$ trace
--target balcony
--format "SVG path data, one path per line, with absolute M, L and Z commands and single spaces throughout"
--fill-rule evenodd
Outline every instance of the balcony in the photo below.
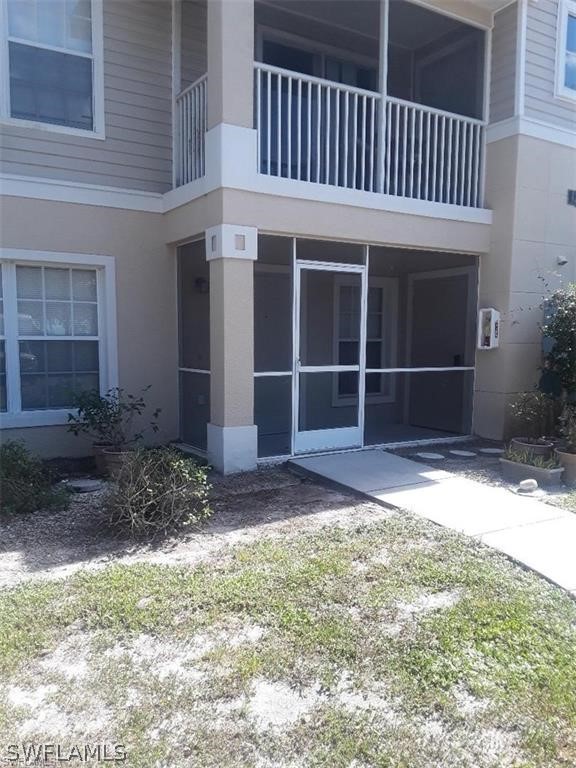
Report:
M 486 33 L 478 27 L 406 1 L 383 4 L 366 0 L 359 14 L 355 3 L 338 0 L 290 2 L 286 0 L 256 0 L 253 108 L 258 157 L 250 160 L 256 188 L 263 176 L 335 189 L 382 195 L 474 209 L 483 207 L 486 97 Z M 175 186 L 186 185 L 206 175 L 205 151 L 207 79 L 205 74 L 183 90 L 175 100 Z
M 267 175 L 358 190 L 463 206 L 479 207 L 481 198 L 481 174 L 484 131 L 483 121 L 428 107 L 373 92 L 298 74 L 265 64 L 256 64 L 256 127 L 258 131 L 258 171 Z

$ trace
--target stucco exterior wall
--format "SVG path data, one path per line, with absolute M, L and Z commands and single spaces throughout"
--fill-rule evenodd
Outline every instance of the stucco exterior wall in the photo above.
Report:
M 567 189 L 576 187 L 576 154 L 573 149 L 551 142 L 524 136 L 514 136 L 489 145 L 487 186 L 488 203 L 495 210 L 490 253 L 481 263 L 480 306 L 493 306 L 502 313 L 500 349 L 477 353 L 475 430 L 483 436 L 499 438 L 506 433 L 509 417 L 507 406 L 516 393 L 531 389 L 538 383 L 541 360 L 541 342 L 539 327 L 542 317 L 540 306 L 544 297 L 557 287 L 576 280 L 576 210 L 567 204 Z
M 161 215 L 115 209 L 18 198 L 4 197 L 0 206 L 0 227 L 3 247 L 69 253 L 85 253 L 114 256 L 116 273 L 119 379 L 120 386 L 131 392 L 137 392 L 147 385 L 152 385 L 146 399 L 152 408 L 161 407 L 160 432 L 151 439 L 165 441 L 177 438 L 177 311 L 175 251 L 166 246 Z M 44 455 L 85 455 L 91 452 L 61 427 L 32 427 L 18 430 L 4 429 L 1 437 L 24 438 L 31 448 Z

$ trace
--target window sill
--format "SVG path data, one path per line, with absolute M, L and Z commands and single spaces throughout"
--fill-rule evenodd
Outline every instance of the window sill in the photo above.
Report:
M 50 426 L 55 426 L 66 425 L 68 422 L 68 415 L 73 412 L 72 410 L 60 409 L 52 410 L 25 411 L 17 413 L 0 413 L 0 429 L 24 428 Z
M 8 117 L 3 117 L 0 121 L 1 124 L 9 126 L 27 128 L 31 129 L 81 137 L 89 139 L 105 140 L 105 132 L 103 128 L 99 128 L 92 130 L 82 129 L 54 124 Z
M 576 102 L 576 90 L 571 89 L 566 87 L 559 86 L 555 92 L 555 98 L 562 101 L 571 103 L 573 106 Z

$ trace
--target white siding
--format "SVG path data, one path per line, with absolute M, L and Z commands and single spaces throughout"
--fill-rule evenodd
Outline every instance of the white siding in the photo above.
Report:
M 492 39 L 491 97 L 490 102 L 490 119 L 492 123 L 514 116 L 515 99 L 516 54 L 517 38 L 517 4 L 513 3 L 495 15 Z
M 104 42 L 105 140 L 73 136 L 23 127 L 2 126 L 0 133 L 1 151 L 1 171 L 8 173 L 158 192 L 163 192 L 171 188 L 171 21 L 170 4 L 164 0 L 104 0 Z
M 207 7 L 206 0 L 183 0 L 181 22 L 182 26 L 181 49 L 181 84 L 182 90 L 207 72 Z
M 557 0 L 539 0 L 539 3 L 528 3 L 525 109 L 525 115 L 560 127 L 576 129 L 576 103 L 554 97 L 556 58 L 558 9 L 559 4 Z

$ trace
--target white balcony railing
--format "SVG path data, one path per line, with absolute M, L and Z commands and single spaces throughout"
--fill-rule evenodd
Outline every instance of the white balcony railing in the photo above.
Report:
M 482 205 L 482 160 L 484 141 L 484 122 L 386 96 L 383 115 L 380 94 L 257 63 L 255 67 L 256 121 L 258 132 L 258 170 L 263 174 L 354 189 L 477 208 Z
M 176 135 L 175 147 L 176 151 L 175 180 L 176 186 L 181 186 L 205 175 L 205 137 L 207 120 L 206 115 L 206 94 L 207 76 L 204 75 L 189 86 L 177 96 L 175 105 Z

